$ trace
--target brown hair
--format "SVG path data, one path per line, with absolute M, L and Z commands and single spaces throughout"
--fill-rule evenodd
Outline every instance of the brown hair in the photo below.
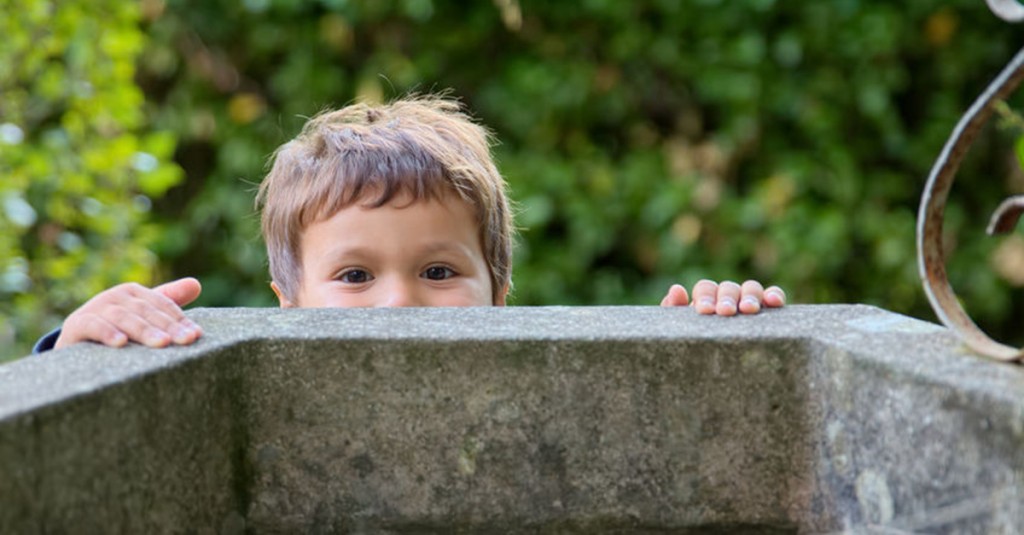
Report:
M 274 154 L 271 169 L 260 186 L 255 203 L 262 212 L 262 230 L 268 252 L 271 276 L 288 300 L 295 301 L 301 281 L 300 233 L 309 226 L 358 201 L 375 208 L 387 203 L 399 194 L 409 194 L 412 202 L 436 198 L 453 192 L 473 207 L 479 225 L 485 260 L 489 267 L 494 302 L 510 282 L 513 226 L 505 190 L 505 184 L 490 155 L 490 133 L 461 112 L 458 102 L 439 96 L 422 96 L 403 99 L 384 105 L 355 104 L 336 111 L 324 112 L 309 120 L 295 139 L 281 146 Z

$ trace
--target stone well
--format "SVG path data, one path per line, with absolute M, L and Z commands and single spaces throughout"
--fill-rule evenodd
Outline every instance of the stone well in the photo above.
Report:
M 1024 532 L 1024 369 L 971 357 L 939 326 L 867 306 L 807 305 L 736 318 L 702 317 L 687 308 L 627 307 L 346 310 L 196 309 L 188 313 L 207 330 L 200 342 L 187 348 L 118 350 L 85 344 L 0 366 L 0 532 L 385 533 L 575 533 L 848 532 L 1011 533 Z

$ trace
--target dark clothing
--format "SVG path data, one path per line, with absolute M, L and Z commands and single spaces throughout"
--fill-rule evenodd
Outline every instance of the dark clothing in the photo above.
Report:
M 53 349 L 57 340 L 61 333 L 61 328 L 57 328 L 44 336 L 36 342 L 35 346 L 33 347 L 32 354 L 39 354 Z

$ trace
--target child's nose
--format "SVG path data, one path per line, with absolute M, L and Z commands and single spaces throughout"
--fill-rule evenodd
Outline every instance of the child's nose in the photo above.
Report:
M 384 307 L 409 307 L 424 306 L 418 294 L 415 283 L 402 280 L 395 280 L 390 282 L 385 290 L 385 293 L 379 306 Z

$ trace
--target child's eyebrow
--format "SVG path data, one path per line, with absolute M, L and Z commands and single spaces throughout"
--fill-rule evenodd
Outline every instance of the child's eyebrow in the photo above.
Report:
M 448 253 L 462 255 L 468 257 L 473 257 L 473 251 L 464 244 L 457 241 L 442 240 L 431 242 L 418 249 L 419 253 L 424 255 Z
M 452 254 L 469 258 L 473 257 L 474 251 L 466 245 L 454 240 L 437 240 L 425 244 L 416 248 L 413 252 L 416 256 L 427 256 L 439 254 Z M 372 259 L 382 254 L 378 248 L 361 245 L 350 246 L 340 245 L 323 252 L 320 256 L 336 260 L 363 259 Z
M 375 248 L 363 246 L 346 246 L 342 245 L 328 248 L 326 251 L 321 252 L 319 256 L 328 258 L 334 260 L 351 259 L 349 258 L 364 259 L 376 257 L 378 253 Z

